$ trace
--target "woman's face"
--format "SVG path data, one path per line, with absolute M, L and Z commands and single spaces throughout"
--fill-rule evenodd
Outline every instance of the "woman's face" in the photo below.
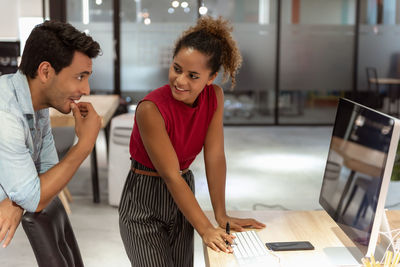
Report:
M 177 100 L 182 102 L 189 106 L 193 106 L 193 104 L 206 85 L 211 85 L 218 73 L 210 76 L 211 70 L 207 65 L 209 57 L 195 49 L 183 47 L 175 56 L 169 70 L 169 81 L 173 97 Z

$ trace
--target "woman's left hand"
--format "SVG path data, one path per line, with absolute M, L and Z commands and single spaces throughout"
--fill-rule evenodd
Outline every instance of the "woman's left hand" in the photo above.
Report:
M 228 216 L 224 216 L 224 217 L 217 218 L 217 222 L 221 228 L 225 229 L 227 221 L 230 225 L 230 229 L 235 231 L 240 232 L 244 230 L 244 227 L 249 228 L 261 229 L 266 227 L 266 225 L 254 219 L 250 218 L 237 218 Z

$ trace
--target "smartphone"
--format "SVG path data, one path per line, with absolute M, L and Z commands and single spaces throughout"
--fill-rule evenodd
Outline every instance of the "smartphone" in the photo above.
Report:
M 277 251 L 284 251 L 303 250 L 313 250 L 314 248 L 314 246 L 308 241 L 294 241 L 292 242 L 270 242 L 265 244 L 270 250 Z

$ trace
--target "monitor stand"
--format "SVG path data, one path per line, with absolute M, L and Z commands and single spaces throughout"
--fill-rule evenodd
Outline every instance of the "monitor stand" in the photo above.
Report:
M 328 248 L 324 248 L 324 252 L 330 263 L 335 266 L 360 266 L 361 262 L 361 260 L 364 256 L 359 249 L 360 248 L 354 247 L 326 247 Z
M 330 247 L 324 248 L 324 252 L 326 256 L 333 265 L 338 266 L 350 266 L 354 265 L 358 266 L 362 264 L 361 259 L 364 257 L 368 257 L 371 255 L 365 255 L 366 251 L 362 252 L 358 247 L 354 246 L 352 247 Z M 388 221 L 385 210 L 383 214 L 380 229 L 379 240 L 376 246 L 374 255 L 375 259 L 380 261 L 383 257 L 385 253 L 387 248 L 392 241 L 393 245 L 393 239 Z

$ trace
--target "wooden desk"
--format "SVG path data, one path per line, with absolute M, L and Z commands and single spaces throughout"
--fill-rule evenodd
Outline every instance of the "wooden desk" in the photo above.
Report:
M 354 171 L 366 174 L 370 176 L 376 177 L 380 177 L 381 173 L 387 154 L 375 149 L 372 149 L 366 146 L 361 145 L 352 141 L 345 140 L 341 138 L 335 136 L 332 137 L 331 148 L 336 152 L 343 158 L 343 162 L 345 166 Z
M 240 217 L 252 217 L 266 224 L 268 226 L 261 230 L 257 230 L 260 237 L 263 242 L 295 241 L 300 241 L 309 240 L 314 246 L 316 250 L 306 251 L 275 252 L 283 261 L 283 266 L 333 266 L 325 251 L 332 249 L 348 247 L 355 247 L 355 245 L 337 225 L 325 211 L 283 211 L 268 210 L 264 211 L 236 211 L 228 212 L 229 215 Z M 214 251 L 203 244 L 206 266 L 209 267 L 233 267 L 238 266 L 235 258 L 233 254 L 219 253 Z M 398 228 L 400 224 L 400 210 L 388 211 L 388 219 L 393 229 Z M 207 217 L 216 225 L 212 212 L 206 212 Z
M 117 108 L 119 104 L 119 95 L 92 95 L 88 96 L 83 96 L 79 102 L 91 102 L 94 108 L 101 118 L 102 122 L 101 128 L 105 129 L 111 119 Z M 73 127 L 75 125 L 75 121 L 72 112 L 68 114 L 63 114 L 56 110 L 50 107 L 50 118 L 52 127 L 62 127 L 69 126 Z M 100 196 L 98 178 L 98 169 L 96 151 L 96 147 L 95 145 L 91 155 L 91 170 L 93 190 L 93 200 L 96 204 L 100 202 Z
M 372 83 L 375 83 L 389 85 L 400 85 L 400 79 L 394 78 L 380 78 L 374 79 L 376 78 L 371 78 L 368 80 Z
M 102 120 L 102 128 L 105 128 L 112 117 L 117 108 L 119 104 L 119 95 L 90 95 L 88 96 L 83 96 L 79 102 L 91 102 L 94 108 L 101 118 Z M 68 114 L 64 114 L 52 108 L 49 109 L 50 113 L 51 125 L 54 129 L 56 127 L 75 126 L 75 121 L 72 112 Z

